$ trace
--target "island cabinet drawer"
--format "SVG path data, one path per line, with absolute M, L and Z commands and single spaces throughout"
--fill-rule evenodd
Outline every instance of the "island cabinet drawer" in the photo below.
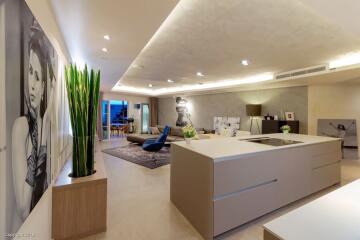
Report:
M 214 200 L 214 237 L 222 233 L 254 219 L 263 215 L 283 205 L 277 201 L 278 197 L 276 196 L 279 188 L 277 181 L 235 194 L 231 194 L 228 196 L 224 196 Z
M 340 140 L 338 141 L 334 141 L 316 144 L 310 145 L 305 147 L 306 150 L 310 155 L 315 157 L 319 155 L 326 154 L 333 152 L 341 152 L 341 142 Z
M 225 195 L 230 193 L 237 192 L 254 187 L 273 180 L 277 178 L 277 173 L 280 167 L 281 158 L 278 153 L 275 153 L 271 155 L 262 154 L 258 154 L 254 156 L 245 157 L 237 159 L 217 162 L 214 165 L 214 197 Z
M 315 169 L 323 167 L 331 164 L 336 163 L 341 161 L 341 152 L 340 150 L 336 151 L 333 150 L 326 153 L 319 154 L 315 155 L 313 155 L 311 159 L 311 163 L 312 169 Z
M 311 177 L 311 182 L 312 192 L 315 192 L 325 188 L 331 186 L 340 182 L 340 176 L 341 172 L 340 167 L 340 161 L 334 163 L 316 168 L 312 170 Z

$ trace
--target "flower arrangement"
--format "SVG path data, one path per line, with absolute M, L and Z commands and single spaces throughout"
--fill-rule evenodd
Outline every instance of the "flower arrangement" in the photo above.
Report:
M 190 124 L 186 125 L 186 126 L 182 128 L 183 133 L 185 138 L 194 138 L 197 134 L 195 128 L 191 125 Z
M 289 125 L 285 125 L 283 126 L 279 129 L 283 131 L 283 133 L 289 133 L 291 131 L 291 127 Z

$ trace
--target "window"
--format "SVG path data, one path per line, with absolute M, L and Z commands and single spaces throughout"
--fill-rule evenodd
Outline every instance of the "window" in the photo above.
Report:
M 126 101 L 117 101 L 111 100 L 110 103 L 110 121 L 112 126 L 118 124 L 122 124 L 122 125 L 127 123 L 128 109 L 128 102 Z

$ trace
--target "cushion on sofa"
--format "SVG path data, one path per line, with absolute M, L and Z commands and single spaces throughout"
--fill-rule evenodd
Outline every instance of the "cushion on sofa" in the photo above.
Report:
M 141 144 L 142 144 L 148 139 L 155 139 L 159 137 L 159 135 L 145 134 L 130 134 L 127 136 L 127 140 L 130 142 Z M 167 138 L 166 142 L 183 141 L 184 139 L 183 137 L 175 136 L 171 136 L 170 134 Z
M 167 142 L 184 141 L 183 140 L 185 139 L 183 137 L 175 136 L 168 136 L 167 138 Z
M 163 126 L 158 125 L 156 126 L 160 132 L 161 133 L 162 133 L 165 127 Z
M 153 135 L 159 135 L 160 133 L 159 129 L 157 128 L 159 127 L 149 127 L 149 133 Z
M 184 135 L 182 129 L 182 127 L 171 127 L 170 135 L 173 136 L 175 136 L 182 137 L 183 139 Z
M 144 140 L 151 139 L 155 139 L 159 137 L 159 135 L 145 134 L 129 134 L 127 137 L 127 141 L 135 143 L 142 144 L 146 141 Z

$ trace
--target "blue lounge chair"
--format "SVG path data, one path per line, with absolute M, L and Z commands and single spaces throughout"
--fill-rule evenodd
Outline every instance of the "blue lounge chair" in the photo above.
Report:
M 164 146 L 168 135 L 169 135 L 170 130 L 170 126 L 166 126 L 163 131 L 159 138 L 155 139 L 148 139 L 144 142 L 142 146 L 143 150 L 147 151 L 148 152 L 152 152 L 154 153 L 152 158 L 154 162 L 156 162 L 155 155 L 155 153 L 160 151 Z

